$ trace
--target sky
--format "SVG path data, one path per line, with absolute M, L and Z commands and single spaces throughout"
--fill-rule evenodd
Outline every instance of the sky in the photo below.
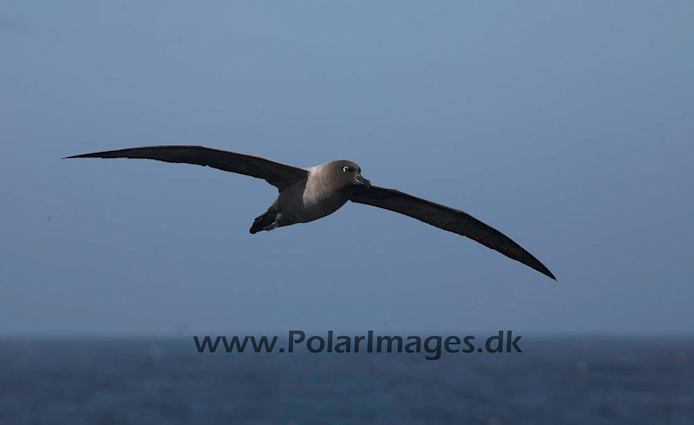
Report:
M 487 2 L 360 2 L 104 1 L 33 2 L 7 0 L 0 9 L 0 292 L 0 336 L 203 335 L 303 331 L 471 333 L 509 328 L 520 334 L 691 335 L 694 321 L 694 119 L 694 5 L 691 1 Z M 463 210 L 505 233 L 542 261 L 557 276 L 557 282 L 476 242 L 387 211 L 351 203 L 322 220 L 250 235 L 250 224 L 276 199 L 276 189 L 261 180 L 202 167 L 137 160 L 60 160 L 65 156 L 110 149 L 167 144 L 193 144 L 257 155 L 304 168 L 337 159 L 354 160 L 373 184 L 393 188 Z

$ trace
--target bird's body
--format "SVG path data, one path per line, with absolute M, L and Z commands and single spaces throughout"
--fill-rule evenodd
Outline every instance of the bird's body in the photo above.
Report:
M 308 179 L 296 183 L 280 193 L 277 200 L 278 206 L 285 218 L 287 224 L 310 222 L 328 215 L 336 211 L 346 203 L 352 195 L 354 187 L 348 184 L 342 187 L 332 187 L 326 183 L 326 178 L 330 173 L 330 168 L 335 166 L 340 167 L 341 160 L 337 164 L 329 163 L 309 168 Z
M 300 223 L 305 223 L 319 219 L 331 214 L 343 206 L 351 197 L 355 188 L 354 184 L 370 184 L 367 180 L 363 179 L 357 170 L 353 179 L 351 175 L 342 180 L 342 168 L 349 167 L 358 170 L 358 166 L 352 162 L 343 160 L 332 162 L 309 168 L 306 178 L 295 183 L 285 189 L 281 190 L 276 200 L 267 212 L 257 218 L 251 230 L 251 234 L 263 230 L 272 230 L 279 227 Z M 358 182 L 357 178 L 361 178 L 361 182 Z
M 440 228 L 472 239 L 528 266 L 554 279 L 552 273 L 533 256 L 505 235 L 462 211 L 454 209 L 394 190 L 373 186 L 361 174 L 361 168 L 353 162 L 345 160 L 334 161 L 306 169 L 279 163 L 255 156 L 195 146 L 154 146 L 102 152 L 74 156 L 68 158 L 144 158 L 176 163 L 187 163 L 211 167 L 264 179 L 277 188 L 279 192 L 278 197 L 265 213 L 256 218 L 250 230 L 252 234 L 298 223 L 310 222 L 334 213 L 349 201 L 379 207 L 403 214 Z

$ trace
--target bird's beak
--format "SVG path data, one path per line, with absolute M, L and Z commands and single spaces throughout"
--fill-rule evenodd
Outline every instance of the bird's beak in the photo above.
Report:
M 358 184 L 365 186 L 367 189 L 371 187 L 371 185 L 370 181 L 364 178 L 363 178 L 361 174 L 357 174 L 356 179 Z

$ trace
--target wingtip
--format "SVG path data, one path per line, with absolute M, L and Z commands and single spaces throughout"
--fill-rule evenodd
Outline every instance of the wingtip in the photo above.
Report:
M 557 279 L 553 274 L 547 267 L 534 257 L 528 253 L 532 257 L 532 261 L 527 261 L 517 260 L 555 281 L 557 281 Z
M 524 252 L 529 258 L 518 258 L 510 257 L 528 266 L 555 281 L 557 281 L 557 279 L 554 275 L 549 269 L 530 253 L 521 248 Z
M 60 159 L 67 159 L 82 158 L 87 157 L 91 154 L 80 154 L 78 155 L 67 156 L 62 158 Z
M 542 270 L 537 270 L 539 271 L 550 278 L 555 281 L 557 281 L 557 279 L 546 267 Z

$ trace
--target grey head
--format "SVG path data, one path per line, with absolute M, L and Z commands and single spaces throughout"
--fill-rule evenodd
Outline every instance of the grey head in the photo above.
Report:
M 320 174 L 320 179 L 327 182 L 332 189 L 343 190 L 350 190 L 360 186 L 370 188 L 371 184 L 369 180 L 365 179 L 361 174 L 361 167 L 357 164 L 351 161 L 345 160 L 336 160 L 316 167 L 316 171 Z

